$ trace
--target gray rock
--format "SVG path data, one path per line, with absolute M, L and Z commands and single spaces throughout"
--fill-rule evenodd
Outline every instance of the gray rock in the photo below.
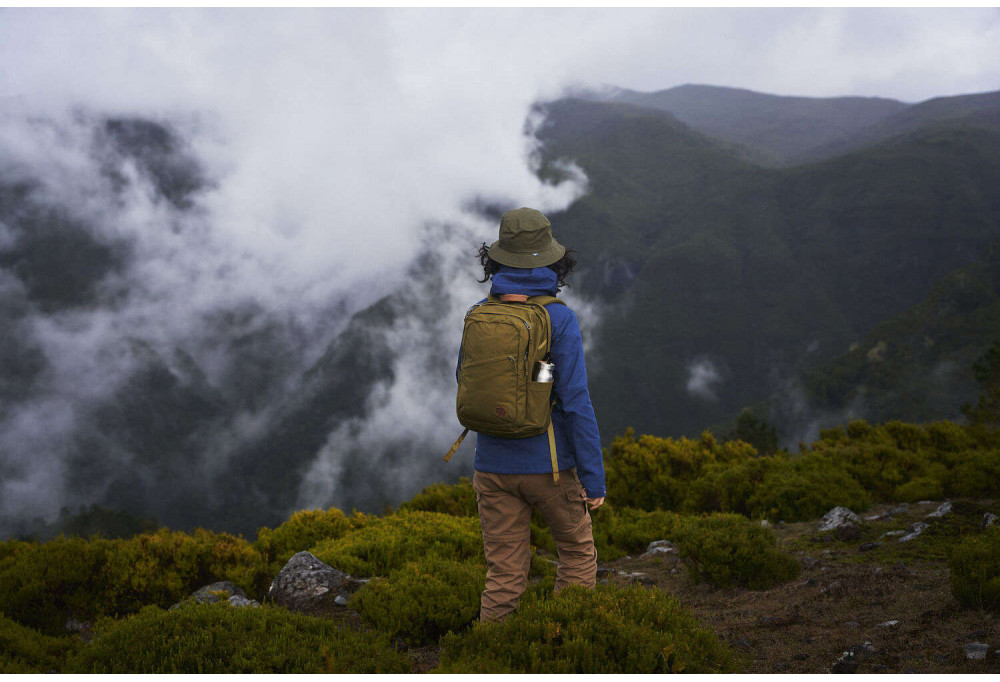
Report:
M 985 660 L 989 648 L 987 644 L 979 643 L 970 643 L 965 646 L 965 655 L 967 660 Z
M 765 528 L 769 527 L 769 523 L 766 519 L 762 519 L 760 522 L 761 527 Z
M 228 603 L 233 606 L 238 608 L 249 607 L 260 607 L 259 602 L 237 595 L 233 595 L 228 599 Z
M 874 514 L 865 517 L 865 521 L 877 521 L 887 517 L 887 514 Z
M 335 598 L 334 603 L 339 606 L 347 606 L 349 602 L 347 598 L 343 595 L 339 595 Z
M 983 519 L 981 523 L 981 528 L 986 528 L 997 523 L 1000 519 L 997 515 L 988 512 L 984 514 Z
M 324 563 L 309 552 L 303 551 L 293 556 L 272 581 L 268 594 L 271 601 L 290 610 L 310 615 L 321 615 L 336 611 L 342 608 L 337 602 L 337 596 L 345 596 L 356 590 L 367 581 L 358 580 Z
M 928 514 L 926 518 L 941 518 L 948 514 L 952 512 L 952 504 L 950 501 L 946 501 L 938 507 L 934 512 Z
M 835 507 L 826 513 L 823 517 L 818 530 L 822 532 L 832 531 L 845 526 L 852 525 L 859 525 L 861 521 L 857 514 L 845 507 Z
M 244 590 L 230 581 L 220 581 L 202 587 L 195 591 L 191 596 L 197 603 L 216 603 L 222 601 L 224 596 L 222 593 L 229 593 L 224 597 L 228 599 L 233 596 L 237 596 L 247 600 L 247 595 Z
M 883 533 L 882 537 L 893 536 L 900 536 L 906 534 L 906 530 L 897 530 L 893 531 L 890 531 Z
M 872 541 L 874 542 L 868 542 L 863 544 L 859 546 L 859 551 L 864 552 L 870 551 L 875 549 L 883 543 Z
M 920 536 L 929 526 L 927 523 L 921 522 L 916 522 L 909 527 L 907 534 L 899 538 L 899 542 L 908 542 Z
M 856 653 L 849 651 L 845 651 L 837 661 L 832 666 L 831 672 L 839 674 L 851 674 L 857 672 L 858 664 Z
M 641 556 L 654 556 L 672 553 L 677 551 L 676 546 L 671 542 L 667 540 L 658 540 L 650 543 L 647 548 L 646 552 Z
M 877 627 L 884 628 L 894 627 L 900 624 L 901 621 L 897 620 L 891 620 L 878 624 Z

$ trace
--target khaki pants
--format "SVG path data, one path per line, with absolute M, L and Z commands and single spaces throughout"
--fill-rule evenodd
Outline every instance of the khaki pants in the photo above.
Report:
M 481 599 L 480 621 L 499 620 L 512 613 L 526 588 L 530 562 L 530 519 L 532 508 L 537 508 L 548 526 L 556 543 L 559 558 L 555 587 L 556 592 L 570 583 L 592 588 L 596 582 L 596 554 L 585 492 L 577 477 L 575 468 L 560 473 L 559 482 L 554 484 L 552 474 L 501 474 L 475 471 L 473 481 L 476 494 L 488 571 Z

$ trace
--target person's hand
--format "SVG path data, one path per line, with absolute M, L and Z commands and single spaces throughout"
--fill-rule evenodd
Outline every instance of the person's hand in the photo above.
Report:
M 587 502 L 591 510 L 595 510 L 603 504 L 605 500 L 605 497 L 601 497 L 597 498 L 587 498 Z

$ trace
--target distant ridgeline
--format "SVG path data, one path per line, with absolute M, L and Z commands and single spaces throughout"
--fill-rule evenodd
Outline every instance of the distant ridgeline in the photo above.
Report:
M 584 271 L 578 290 L 608 304 L 597 331 L 591 387 L 606 439 L 633 425 L 641 432 L 693 434 L 708 425 L 728 422 L 745 406 L 752 406 L 774 423 L 784 444 L 815 438 L 817 428 L 855 417 L 919 421 L 959 417 L 960 406 L 977 395 L 971 365 L 1000 335 L 1000 258 L 995 251 L 1000 221 L 1000 93 L 935 99 L 911 106 L 885 99 L 779 97 L 726 88 L 686 86 L 649 94 L 621 91 L 561 100 L 544 105 L 542 177 L 558 177 L 557 160 L 574 160 L 588 174 L 590 192 L 553 220 L 561 240 L 577 249 Z

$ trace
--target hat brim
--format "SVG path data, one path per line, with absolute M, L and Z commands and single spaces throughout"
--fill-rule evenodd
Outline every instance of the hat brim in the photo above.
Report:
M 558 261 L 565 255 L 566 249 L 553 238 L 548 246 L 541 251 L 534 253 L 521 253 L 509 251 L 502 247 L 499 240 L 488 247 L 488 254 L 490 258 L 499 263 L 510 267 L 523 268 L 545 267 Z

